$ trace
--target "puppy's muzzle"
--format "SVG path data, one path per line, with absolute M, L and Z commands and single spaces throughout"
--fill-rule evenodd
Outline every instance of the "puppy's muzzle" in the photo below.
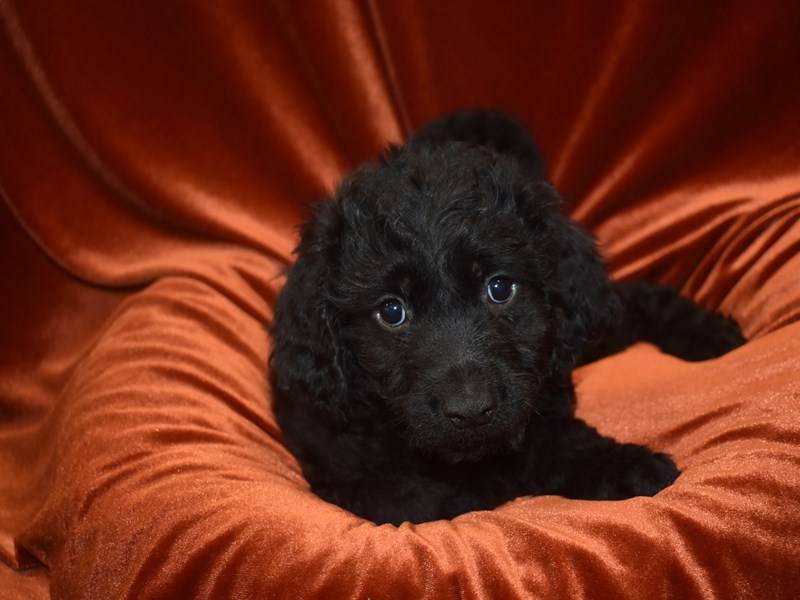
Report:
M 441 412 L 457 429 L 472 429 L 489 424 L 492 420 L 498 406 L 498 394 L 481 374 L 464 369 L 454 369 L 448 378 L 451 383 L 448 392 L 441 400 Z

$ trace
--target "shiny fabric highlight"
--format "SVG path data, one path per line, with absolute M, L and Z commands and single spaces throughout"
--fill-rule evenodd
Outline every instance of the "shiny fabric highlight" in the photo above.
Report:
M 797 42 L 800 7 L 796 2 L 531 2 L 325 0 L 314 2 L 235 0 L 223 3 L 61 2 L 0 0 L 0 335 L 0 598 L 523 598 L 795 598 L 800 587 L 800 198 L 800 46 Z M 312 495 L 272 416 L 265 368 L 270 344 L 265 328 L 309 200 L 324 196 L 341 174 L 440 113 L 466 106 L 496 107 L 514 112 L 532 128 L 572 215 L 595 232 L 617 278 L 644 277 L 674 284 L 685 294 L 737 317 L 752 342 L 719 360 L 687 365 L 644 344 L 576 371 L 580 415 L 607 434 L 672 453 L 684 473 L 658 496 L 617 502 L 582 502 L 553 497 L 520 498 L 494 510 L 422 525 L 374 526 Z

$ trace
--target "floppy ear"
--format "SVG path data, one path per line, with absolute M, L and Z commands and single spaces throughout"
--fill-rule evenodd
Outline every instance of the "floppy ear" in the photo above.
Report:
M 546 291 L 549 303 L 553 309 L 555 345 L 552 358 L 554 371 L 566 374 L 577 365 L 619 318 L 621 307 L 619 299 L 613 290 L 604 265 L 591 235 L 563 214 L 560 206 L 563 202 L 554 188 L 545 182 L 536 182 L 528 191 L 524 200 L 528 223 L 533 235 L 533 242 L 546 253 L 547 269 Z
M 343 350 L 339 342 L 338 326 L 328 303 L 330 283 L 331 266 L 336 263 L 343 224 L 338 204 L 332 201 L 316 204 L 315 213 L 302 229 L 300 243 L 296 251 L 297 260 L 289 270 L 287 280 L 277 300 L 271 334 L 273 342 L 270 364 L 277 411 L 291 410 L 290 406 L 308 404 L 333 422 L 344 423 L 346 419 L 347 384 L 344 372 Z

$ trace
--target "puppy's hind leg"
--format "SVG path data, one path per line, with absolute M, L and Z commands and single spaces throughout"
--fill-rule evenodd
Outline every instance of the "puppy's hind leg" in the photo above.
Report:
M 692 300 L 681 297 L 673 287 L 637 280 L 628 282 L 617 282 L 612 285 L 622 307 L 618 321 L 605 332 L 603 336 L 583 357 L 583 363 L 617 352 L 638 341 L 644 341 L 656 345 L 663 351 L 688 361 L 700 361 L 718 357 L 746 343 L 738 323 L 731 318 L 704 308 Z

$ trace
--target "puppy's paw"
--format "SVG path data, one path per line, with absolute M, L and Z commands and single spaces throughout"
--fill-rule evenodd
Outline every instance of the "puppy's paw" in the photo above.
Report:
M 624 499 L 636 496 L 652 496 L 673 483 L 680 473 L 675 464 L 668 455 L 652 451 L 645 447 L 634 444 L 619 444 L 606 449 L 602 456 L 595 464 L 597 476 L 594 499 L 613 500 Z
M 737 322 L 733 319 L 717 313 L 710 313 L 701 331 L 701 336 L 690 352 L 687 360 L 700 361 L 719 357 L 744 344 L 746 340 Z

